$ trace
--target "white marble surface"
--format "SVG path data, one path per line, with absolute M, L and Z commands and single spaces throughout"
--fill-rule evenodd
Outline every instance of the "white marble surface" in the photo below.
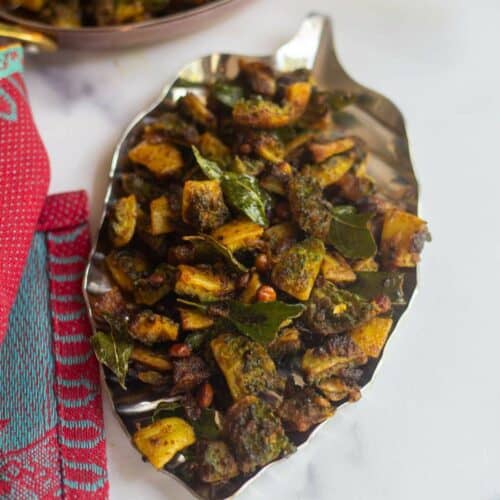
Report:
M 90 194 L 94 231 L 101 206 L 111 152 L 124 127 L 138 111 L 148 105 L 185 62 L 212 51 L 266 54 L 288 39 L 308 10 L 330 13 L 335 23 L 335 34 L 341 59 L 353 77 L 391 97 L 401 108 L 407 120 L 414 161 L 421 182 L 423 215 L 429 219 L 434 241 L 426 249 L 420 271 L 420 292 L 389 346 L 380 372 L 359 403 L 343 408 L 305 449 L 265 474 L 241 495 L 241 499 L 344 500 L 500 499 L 500 387 L 497 367 L 500 350 L 500 330 L 496 316 L 499 301 L 500 237 L 498 213 L 500 106 L 500 69 L 498 61 L 500 12 L 499 0 L 261 0 L 250 0 L 248 5 L 210 29 L 170 43 L 128 52 L 100 53 L 62 53 L 28 60 L 27 78 L 35 115 L 52 160 L 51 192 L 85 187 Z M 188 499 L 182 488 L 141 461 L 117 425 L 105 401 L 111 499 Z

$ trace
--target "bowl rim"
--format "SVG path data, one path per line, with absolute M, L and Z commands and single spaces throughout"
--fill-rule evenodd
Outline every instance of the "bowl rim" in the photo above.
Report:
M 98 34 L 106 34 L 120 32 L 144 30 L 154 26 L 178 22 L 210 12 L 231 3 L 234 3 L 242 0 L 215 0 L 200 6 L 191 8 L 169 15 L 162 16 L 144 21 L 123 24 L 110 26 L 84 26 L 76 28 L 55 27 L 55 26 L 13 14 L 4 7 L 0 7 L 0 18 L 20 26 L 28 28 L 48 34 L 83 34 L 87 35 Z

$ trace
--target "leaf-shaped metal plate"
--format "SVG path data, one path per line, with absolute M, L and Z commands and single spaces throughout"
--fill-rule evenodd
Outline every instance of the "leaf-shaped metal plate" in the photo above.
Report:
M 323 89 L 350 91 L 358 96 L 355 103 L 344 108 L 337 123 L 347 134 L 359 136 L 363 139 L 369 151 L 368 172 L 376 180 L 381 191 L 392 200 L 404 200 L 409 211 L 417 214 L 418 202 L 418 187 L 411 163 L 403 117 L 394 104 L 383 96 L 357 83 L 349 77 L 340 64 L 335 54 L 329 17 L 318 15 L 310 15 L 304 21 L 295 37 L 271 56 L 253 58 L 272 64 L 278 71 L 289 71 L 300 68 L 307 68 L 311 70 L 319 87 Z M 239 56 L 230 54 L 213 54 L 197 60 L 186 66 L 171 85 L 167 86 L 157 102 L 149 109 L 137 117 L 126 131 L 114 154 L 112 163 L 103 219 L 107 208 L 114 200 L 117 186 L 115 180 L 127 163 L 127 150 L 135 143 L 144 124 L 164 111 L 165 101 L 178 99 L 188 91 L 204 93 L 207 83 L 211 83 L 221 77 L 232 78 L 237 74 Z M 105 380 L 119 419 L 129 434 L 135 431 L 137 423 L 147 422 L 158 401 L 163 400 L 162 395 L 130 383 L 127 391 L 123 391 L 109 372 L 105 372 Z M 110 281 L 103 263 L 104 254 L 107 250 L 101 225 L 101 231 L 91 256 L 84 282 L 87 305 L 89 295 L 105 293 L 110 287 Z M 233 495 L 258 474 L 243 479 L 238 478 L 223 486 L 194 491 L 192 485 L 184 482 L 185 486 L 200 498 L 222 499 Z M 409 302 L 416 288 L 416 269 L 405 270 L 405 296 Z M 372 378 L 380 360 L 373 360 L 367 365 L 360 385 L 364 387 Z M 308 432 L 294 437 L 296 446 L 304 445 L 321 426 L 321 423 Z M 393 332 L 407 306 L 395 306 Z M 165 471 L 177 478 L 175 474 L 176 465 L 182 460 L 182 456 L 166 467 Z

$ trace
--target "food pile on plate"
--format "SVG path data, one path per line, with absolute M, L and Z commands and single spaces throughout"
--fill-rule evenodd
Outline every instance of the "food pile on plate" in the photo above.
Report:
M 272 461 L 293 451 L 296 438 L 331 416 L 341 402 L 358 400 L 365 367 L 380 356 L 391 329 L 393 308 L 404 303 L 402 268 L 414 267 L 428 235 L 426 222 L 385 197 L 367 171 L 367 149 L 358 137 L 344 135 L 334 119 L 346 106 L 355 105 L 356 96 L 319 90 L 306 70 L 278 74 L 262 63 L 242 59 L 237 79 L 217 82 L 165 104 L 163 111 L 147 121 L 128 153 L 128 164 L 120 176 L 119 195 L 107 211 L 105 261 L 114 286 L 105 294 L 94 298 L 92 306 L 99 328 L 92 342 L 98 358 L 125 389 L 130 384 L 149 386 L 166 399 L 135 433 L 133 443 L 156 468 L 172 467 L 176 474 L 203 487 L 245 477 Z

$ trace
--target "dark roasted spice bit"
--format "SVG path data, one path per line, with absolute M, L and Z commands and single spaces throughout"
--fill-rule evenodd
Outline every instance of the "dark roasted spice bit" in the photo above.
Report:
M 104 319 L 105 315 L 118 316 L 126 311 L 127 305 L 122 293 L 118 287 L 114 287 L 107 292 L 93 299 L 92 304 L 93 310 L 96 316 Z
M 198 445 L 197 452 L 198 458 L 197 460 L 198 476 L 200 480 L 206 483 L 217 483 L 228 480 L 235 477 L 239 474 L 238 466 L 227 444 L 223 441 L 201 441 Z
M 305 432 L 312 426 L 325 420 L 334 414 L 334 409 L 331 405 L 328 400 L 323 397 L 312 387 L 306 387 L 298 391 L 292 396 L 284 400 L 278 411 L 279 415 L 283 421 L 287 429 L 300 432 Z
M 332 283 L 325 280 L 323 283 L 319 283 L 313 290 L 310 297 L 304 317 L 305 321 L 312 331 L 322 335 L 331 335 L 346 331 L 368 320 L 376 313 L 372 304 L 362 297 L 358 295 L 337 287 Z
M 241 399 L 230 408 L 226 416 L 224 428 L 241 470 L 245 474 L 253 472 L 257 467 L 261 467 L 283 455 L 291 453 L 295 449 L 287 437 L 278 416 L 271 407 L 254 396 L 248 396 Z
M 180 394 L 192 390 L 210 377 L 210 372 L 203 359 L 198 356 L 193 355 L 186 357 L 173 359 L 173 381 L 174 385 L 171 391 L 172 395 Z
M 337 335 L 327 339 L 325 343 L 318 347 L 308 349 L 303 356 L 301 366 L 303 373 L 310 382 L 318 382 L 333 375 L 337 375 L 346 369 L 363 365 L 368 361 L 368 356 L 356 344 L 348 335 Z

